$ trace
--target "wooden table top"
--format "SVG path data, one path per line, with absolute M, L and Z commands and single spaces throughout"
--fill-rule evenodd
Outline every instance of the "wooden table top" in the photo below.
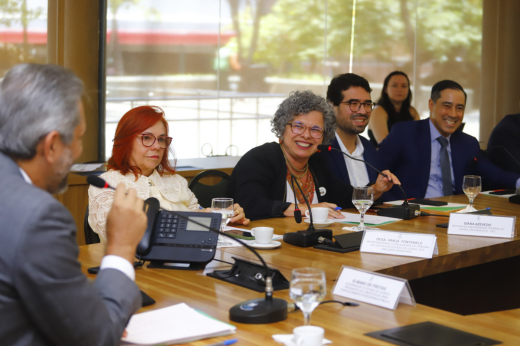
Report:
M 509 239 L 457 236 L 447 236 L 446 229 L 434 227 L 438 223 L 447 222 L 447 218 L 437 217 L 420 217 L 415 219 L 385 225 L 383 229 L 436 234 L 439 248 L 439 255 L 430 260 L 406 257 L 371 254 L 355 252 L 340 254 L 307 248 L 300 248 L 283 243 L 277 250 L 258 250 L 269 266 L 278 269 L 289 280 L 292 268 L 310 266 L 324 269 L 327 277 L 327 299 L 348 300 L 330 293 L 342 264 L 410 279 L 520 255 L 520 237 Z M 357 307 L 343 307 L 338 304 L 327 304 L 319 307 L 312 313 L 311 324 L 325 328 L 325 337 L 333 341 L 335 345 L 391 345 L 364 335 L 365 333 L 428 321 L 434 322 L 489 338 L 502 341 L 506 345 L 520 345 L 520 310 L 513 310 L 470 316 L 463 316 L 418 304 L 415 308 L 401 303 L 394 311 L 362 303 Z M 218 269 L 229 269 L 230 265 L 213 261 L 202 271 L 190 271 L 141 268 L 136 270 L 136 281 L 139 287 L 158 302 L 154 305 L 138 311 L 143 312 L 183 302 L 225 322 L 229 322 L 229 308 L 248 299 L 260 298 L 262 294 L 205 276 L 205 273 Z M 292 334 L 292 329 L 303 324 L 302 312 L 290 313 L 287 320 L 279 323 L 259 325 L 249 325 L 230 322 L 237 327 L 237 335 L 193 342 L 188 344 L 198 346 L 233 338 L 240 339 L 238 345 L 280 345 L 271 338 L 272 334 Z M 477 209 L 490 207 L 494 215 L 520 215 L 519 207 L 500 197 L 479 195 L 474 202 Z M 80 259 L 83 270 L 88 277 L 96 278 L 85 271 L 89 267 L 99 265 L 104 251 L 103 244 L 80 246 Z M 305 229 L 305 224 L 297 224 L 290 218 L 254 221 L 247 228 L 262 226 L 274 226 L 276 234 Z M 215 258 L 230 262 L 235 256 L 259 263 L 255 256 L 243 248 L 224 248 L 217 251 Z M 450 196 L 441 199 L 457 203 L 467 203 L 466 196 Z M 290 300 L 288 290 L 275 291 L 274 297 Z M 339 224 L 334 224 L 330 227 L 337 234 L 344 232 Z

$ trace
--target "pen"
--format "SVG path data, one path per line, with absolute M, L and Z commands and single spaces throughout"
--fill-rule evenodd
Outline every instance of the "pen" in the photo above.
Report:
M 216 343 L 207 345 L 205 346 L 224 346 L 231 345 L 237 342 L 239 340 L 237 339 L 229 339 L 231 340 L 227 340 L 220 342 Z
M 343 209 L 341 207 L 337 207 L 332 210 L 336 211 L 341 210 Z

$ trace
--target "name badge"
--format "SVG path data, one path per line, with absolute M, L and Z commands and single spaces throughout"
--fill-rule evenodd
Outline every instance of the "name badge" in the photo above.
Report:
M 434 254 L 438 254 L 438 249 L 435 235 L 431 234 L 394 232 L 390 231 L 366 230 L 360 247 L 360 252 L 365 252 L 414 257 L 427 258 L 431 259 Z
M 415 301 L 407 280 L 386 275 L 366 271 L 346 266 L 343 266 L 332 292 L 333 294 L 389 309 L 395 310 L 399 302 L 406 304 L 416 306 Z
M 516 217 L 495 216 L 474 214 L 459 214 L 451 213 L 449 221 L 448 234 L 457 235 L 464 235 L 488 237 L 509 238 L 513 238 L 515 235 L 515 229 Z

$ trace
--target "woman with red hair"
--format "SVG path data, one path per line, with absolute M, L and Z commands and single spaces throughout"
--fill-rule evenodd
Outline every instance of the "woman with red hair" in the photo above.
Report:
M 112 186 L 116 186 L 123 181 L 127 188 L 134 188 L 140 198 L 145 199 L 154 197 L 158 199 L 162 208 L 167 210 L 182 211 L 197 211 L 201 209 L 196 197 L 189 189 L 186 179 L 175 173 L 175 168 L 170 166 L 167 151 L 174 153 L 170 147 L 172 138 L 168 136 L 168 124 L 165 119 L 163 110 L 155 106 L 142 106 L 130 110 L 121 119 L 118 124 L 115 135 L 112 156 L 108 161 L 108 171 L 100 176 Z M 106 241 L 106 219 L 113 202 L 115 191 L 108 189 L 100 189 L 90 185 L 89 192 L 89 214 L 88 221 L 93 230 L 99 235 L 102 242 Z M 249 220 L 245 218 L 243 210 L 239 205 L 235 204 L 235 217 L 230 221 L 244 224 L 248 224 Z

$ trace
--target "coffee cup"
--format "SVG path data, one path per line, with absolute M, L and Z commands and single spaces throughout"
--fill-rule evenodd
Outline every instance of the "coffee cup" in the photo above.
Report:
M 293 342 L 298 346 L 321 346 L 323 343 L 324 333 L 324 329 L 320 327 L 314 326 L 302 326 L 294 328 L 293 333 Z
M 270 244 L 272 240 L 273 236 L 274 229 L 270 227 L 255 227 L 257 228 L 253 228 L 255 240 L 257 244 Z
M 315 208 L 311 208 L 312 218 L 313 216 L 313 222 L 317 222 L 319 223 L 326 222 L 328 218 L 329 208 L 317 207 Z M 305 213 L 305 217 L 309 217 L 309 212 L 308 209 Z

